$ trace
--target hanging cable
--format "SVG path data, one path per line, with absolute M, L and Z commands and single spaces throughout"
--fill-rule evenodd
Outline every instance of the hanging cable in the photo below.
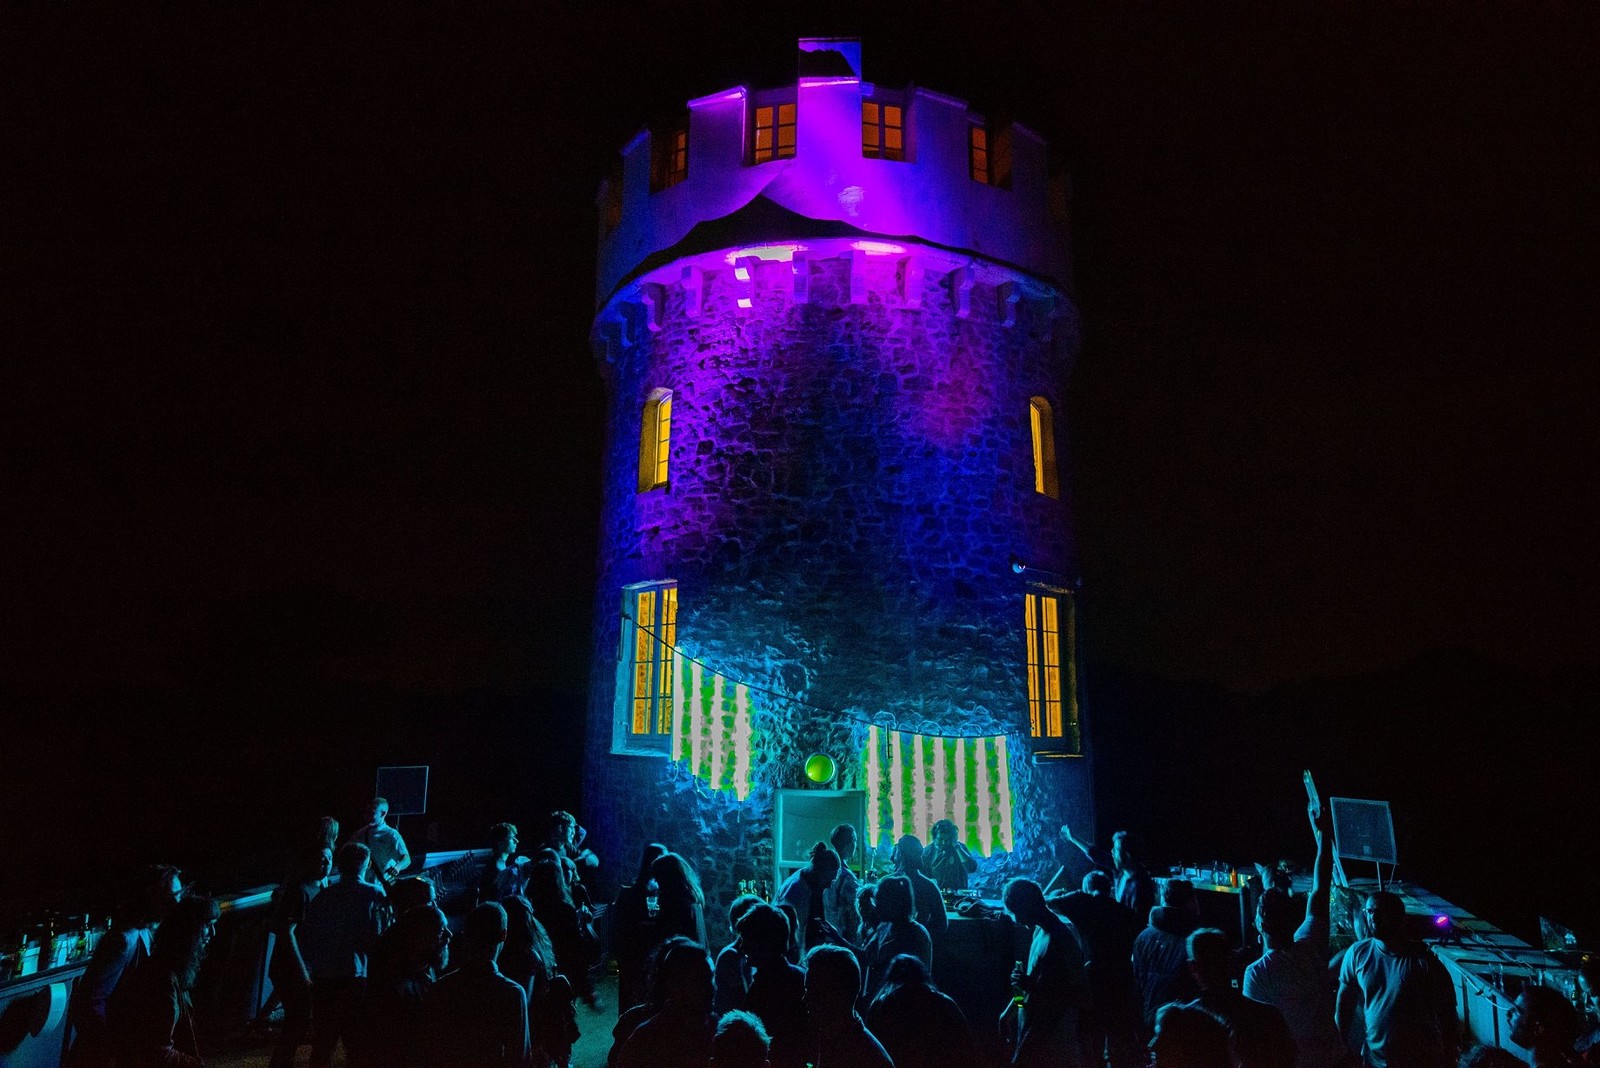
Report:
M 739 679 L 718 669 L 702 660 L 683 651 L 681 647 L 661 640 L 652 627 L 641 624 L 624 609 L 621 617 L 636 628 L 643 630 L 664 648 L 713 674 L 757 693 L 764 694 L 808 710 L 826 715 L 841 721 L 868 726 L 885 727 L 879 718 L 865 716 L 838 709 L 817 705 L 778 691 Z M 974 734 L 931 731 L 907 731 L 900 726 L 897 717 L 888 712 L 880 712 L 876 717 L 886 717 L 891 725 L 888 729 L 934 738 L 957 739 L 984 739 L 998 737 L 1004 734 Z

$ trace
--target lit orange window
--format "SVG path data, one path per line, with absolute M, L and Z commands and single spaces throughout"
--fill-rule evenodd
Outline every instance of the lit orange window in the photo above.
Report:
M 987 130 L 984 126 L 975 124 L 969 127 L 969 166 L 972 179 L 985 184 L 989 182 L 989 168 Z
M 629 735 L 655 737 L 671 734 L 671 712 L 674 689 L 673 658 L 676 641 L 677 589 L 675 583 L 661 583 L 646 587 L 630 589 L 624 606 L 632 625 L 624 633 L 632 633 L 624 651 L 630 663 Z
M 670 390 L 656 390 L 645 404 L 642 417 L 638 488 L 640 492 L 666 486 L 668 481 L 672 409 L 672 395 Z
M 684 181 L 687 176 L 687 140 L 688 126 L 686 118 L 670 126 L 652 132 L 651 145 L 652 156 L 651 179 L 651 191 L 657 192 Z
M 905 159 L 904 142 L 904 112 L 901 106 L 862 101 L 862 152 L 865 157 L 901 161 Z
M 1059 484 L 1057 471 L 1052 410 L 1047 400 L 1041 396 L 1030 398 L 1030 414 L 1035 492 L 1053 498 L 1059 498 Z
M 1011 151 L 1012 143 L 1011 128 L 1007 126 L 991 129 L 980 123 L 974 123 L 969 128 L 969 170 L 972 180 L 982 183 L 1003 188 L 1011 188 Z
M 1071 751 L 1078 751 L 1079 738 L 1075 667 L 1072 657 L 1074 638 L 1073 604 L 1069 596 L 1063 609 L 1062 597 L 1046 593 L 1027 593 L 1025 601 L 1025 624 L 1027 639 L 1027 686 L 1031 736 L 1037 738 L 1057 740 Z
M 780 159 L 792 158 L 795 154 L 796 134 L 796 105 L 792 103 L 782 103 L 775 105 L 755 108 L 754 138 L 752 153 L 753 162 L 760 163 Z

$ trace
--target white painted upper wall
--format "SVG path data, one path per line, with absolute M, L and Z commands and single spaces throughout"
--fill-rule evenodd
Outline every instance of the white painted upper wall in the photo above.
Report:
M 652 134 L 645 130 L 622 149 L 621 222 L 611 233 L 605 230 L 606 201 L 613 191 L 602 186 L 597 295 L 601 305 L 643 264 L 679 244 L 697 224 L 729 216 L 761 196 L 810 220 L 843 223 L 870 234 L 928 242 L 1012 266 L 1065 288 L 1069 277 L 1063 225 L 1051 214 L 1045 143 L 1025 127 L 1013 125 L 1011 187 L 998 188 L 971 179 L 968 130 L 985 120 L 959 100 L 924 89 L 892 90 L 876 87 L 849 73 L 802 79 L 791 89 L 752 92 L 741 86 L 688 103 L 687 179 L 651 193 Z M 787 100 L 797 104 L 796 151 L 793 159 L 751 163 L 755 107 Z M 861 106 L 864 99 L 904 107 L 907 158 L 902 162 L 862 156 Z M 843 63 L 859 71 L 859 47 L 842 44 Z M 751 241 L 808 235 L 751 234 Z

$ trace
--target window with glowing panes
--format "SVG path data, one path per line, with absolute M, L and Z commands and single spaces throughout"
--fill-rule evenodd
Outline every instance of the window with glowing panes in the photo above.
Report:
M 672 394 L 670 390 L 659 389 L 652 392 L 642 411 L 638 482 L 638 490 L 642 492 L 666 486 L 668 482 L 672 411 Z
M 1074 654 L 1075 628 L 1073 599 L 1070 595 L 1036 591 L 1025 595 L 1025 625 L 1027 641 L 1027 693 L 1031 736 L 1051 747 L 1073 752 L 1080 751 L 1080 739 Z
M 618 696 L 619 711 L 624 722 L 626 747 L 666 750 L 672 727 L 671 719 L 675 684 L 673 658 L 676 641 L 677 583 L 668 581 L 626 588 L 624 592 L 623 662 L 626 686 Z
M 754 107 L 752 159 L 755 164 L 794 157 L 796 142 L 796 105 L 792 102 Z
M 904 112 L 902 106 L 868 101 L 862 101 L 862 153 L 864 157 L 900 161 L 905 160 L 904 131 Z

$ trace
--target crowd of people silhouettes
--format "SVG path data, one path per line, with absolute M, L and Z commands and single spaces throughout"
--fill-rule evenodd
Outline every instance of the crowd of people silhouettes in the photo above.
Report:
M 292 1068 L 298 1048 L 309 1043 L 311 1066 L 332 1065 L 337 1049 L 357 1068 L 449 1068 L 490 1065 L 572 1068 L 580 1001 L 601 1009 L 594 979 L 614 960 L 617 1004 L 607 1068 L 915 1068 L 995 1064 L 1107 1068 L 1449 1068 L 1457 1063 L 1459 1029 L 1449 977 L 1429 947 L 1409 936 L 1402 899 L 1381 890 L 1366 897 L 1354 944 L 1330 957 L 1332 842 L 1329 815 L 1313 800 L 1309 811 L 1317 851 L 1308 889 L 1298 893 L 1276 878 L 1259 894 L 1255 922 L 1261 950 L 1250 959 L 1220 930 L 1203 926 L 1192 882 L 1151 878 L 1126 831 L 1105 851 L 1062 828 L 1062 842 L 1081 851 L 1094 868 L 1070 891 L 1064 868 L 1045 884 L 1014 877 L 1002 887 L 1001 906 L 1025 938 L 1010 978 L 1014 998 L 999 1019 L 972 1019 L 934 981 L 949 921 L 943 893 L 964 890 L 980 867 L 949 820 L 935 826 L 929 848 L 910 835 L 894 843 L 892 872 L 857 874 L 856 829 L 841 824 L 771 896 L 740 893 L 727 908 L 733 939 L 714 953 L 708 940 L 705 896 L 690 861 L 661 843 L 644 846 L 635 878 L 604 908 L 589 889 L 599 862 L 570 813 L 551 813 L 538 848 L 524 856 L 517 826 L 496 823 L 465 914 L 447 918 L 432 879 L 403 875 L 410 855 L 379 798 L 366 825 L 341 844 L 336 820 L 324 819 L 294 874 L 272 893 L 269 975 L 283 1016 L 271 1068 Z M 190 994 L 220 913 L 212 899 L 189 893 L 177 868 L 151 867 L 74 990 L 68 1065 L 187 1068 L 201 1064 Z M 1540 1067 L 1600 1064 L 1598 1020 L 1557 990 L 1529 985 L 1511 1011 L 1509 1037 Z M 1500 1049 L 1478 1047 L 1460 1054 L 1461 1065 L 1496 1066 Z M 1587 962 L 1580 981 L 1586 995 L 1598 980 Z

